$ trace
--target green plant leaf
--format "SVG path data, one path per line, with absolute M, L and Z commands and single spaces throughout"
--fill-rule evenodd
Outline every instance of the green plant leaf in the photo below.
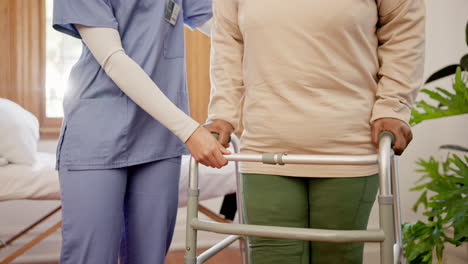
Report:
M 432 263 L 432 251 L 430 252 L 426 252 L 426 253 L 422 260 L 422 263 Z
M 421 184 L 423 185 L 419 185 L 410 189 L 410 191 L 417 191 L 427 189 L 427 188 L 429 184 Z
M 415 212 L 417 212 L 419 205 L 423 204 L 424 208 L 427 208 L 427 191 L 428 190 L 424 191 L 413 206 L 412 210 Z
M 444 241 L 456 246 L 458 246 L 462 244 L 462 242 L 458 240 L 453 239 L 449 237 L 445 236 L 444 239 Z
M 444 244 L 438 244 L 436 247 L 436 253 L 437 259 L 439 263 L 442 263 L 443 256 Z
M 450 97 L 454 95 L 448 92 L 446 93 L 440 93 L 440 90 L 433 91 L 426 89 L 422 89 L 421 92 L 425 93 L 431 97 L 429 98 L 431 98 L 439 102 L 442 106 L 446 106 L 450 105 Z M 439 105 L 437 108 L 441 108 Z M 433 108 L 431 107 L 430 107 L 431 109 Z
M 454 227 L 454 240 L 459 241 L 463 240 L 461 239 L 463 238 L 467 238 L 468 236 L 468 226 L 466 223 L 466 216 L 464 219 L 465 224 L 463 225 L 462 223 L 460 226 Z
M 468 54 L 466 54 L 461 58 L 460 62 L 460 66 L 461 66 L 463 70 L 468 70 Z
M 425 84 L 447 77 L 452 75 L 455 74 L 458 65 L 454 64 L 453 65 L 449 65 L 439 70 L 431 75 L 425 82 Z
M 467 46 L 468 46 L 468 21 L 465 28 L 465 38 Z
M 446 144 L 448 145 L 443 145 L 439 147 L 439 149 L 443 149 L 454 150 L 459 151 L 468 152 L 468 148 L 462 147 L 464 146 L 456 145 Z
M 425 263 L 430 264 L 432 259 L 432 254 L 434 247 L 434 245 L 441 242 L 434 238 L 433 234 L 440 235 L 436 232 L 434 232 L 436 229 L 434 224 L 430 223 L 425 223 L 421 221 L 417 221 L 412 223 L 407 223 L 402 225 L 404 246 L 403 248 L 405 257 L 409 263 Z
M 466 175 L 468 175 L 468 164 L 463 161 L 458 155 L 455 154 L 454 153 L 450 159 L 451 163 L 457 168 L 455 169 L 452 168 L 451 170 L 456 173 L 462 177 Z
M 425 159 L 420 159 L 417 161 L 418 167 L 417 171 L 423 175 L 416 181 L 420 184 L 411 190 L 423 191 L 413 207 L 414 211 L 422 204 L 426 207 L 422 214 L 428 218 L 425 222 L 421 221 L 405 224 L 401 227 L 403 231 L 404 253 L 408 263 L 431 263 L 434 251 L 437 258 L 441 262 L 446 242 L 458 246 L 464 243 L 468 237 L 468 183 L 468 155 L 461 156 L 454 154 L 449 154 L 444 161 L 439 161 L 432 157 Z M 453 234 L 453 238 L 446 235 L 448 230 L 452 230 Z M 448 146 L 449 149 L 454 146 Z
M 454 94 L 441 88 L 437 88 L 433 91 L 426 89 L 422 89 L 421 92 L 427 94 L 432 99 L 437 102 L 437 106 L 432 105 L 423 100 L 417 101 L 411 112 L 412 116 L 410 120 L 410 125 L 415 125 L 425 120 L 434 119 L 444 117 L 464 114 L 468 113 L 468 95 L 467 80 L 463 77 L 462 72 L 460 67 L 455 67 L 454 71 L 455 75 L 453 85 Z M 448 67 L 442 69 L 446 71 L 443 75 L 448 74 Z M 437 72 L 440 74 L 432 78 L 432 79 L 440 77 L 442 73 Z

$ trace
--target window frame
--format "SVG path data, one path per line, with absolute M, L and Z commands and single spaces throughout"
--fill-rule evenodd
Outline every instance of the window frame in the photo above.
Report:
M 41 7 L 40 18 L 39 18 L 41 26 L 41 40 L 42 45 L 41 50 L 42 57 L 41 70 L 41 76 L 42 78 L 40 88 L 41 93 L 39 97 L 41 101 L 40 103 L 41 105 L 40 110 L 39 121 L 41 125 L 40 130 L 41 138 L 55 139 L 59 137 L 60 132 L 63 118 L 55 118 L 47 117 L 46 112 L 47 103 L 46 86 L 46 10 L 46 0 L 39 0 L 42 2 Z

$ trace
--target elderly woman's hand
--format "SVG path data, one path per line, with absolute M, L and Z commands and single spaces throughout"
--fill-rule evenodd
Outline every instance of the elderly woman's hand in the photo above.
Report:
M 223 146 L 227 148 L 229 145 L 229 139 L 234 130 L 234 127 L 228 122 L 220 119 L 217 119 L 209 121 L 203 126 L 208 130 L 213 133 L 218 133 L 219 135 L 219 141 Z
M 392 118 L 382 118 L 374 121 L 372 125 L 371 132 L 372 141 L 374 145 L 378 148 L 378 138 L 380 134 L 384 131 L 389 131 L 395 136 L 395 140 L 394 144 L 393 149 L 396 155 L 401 155 L 411 141 L 413 137 L 411 129 L 406 123 L 398 119 Z

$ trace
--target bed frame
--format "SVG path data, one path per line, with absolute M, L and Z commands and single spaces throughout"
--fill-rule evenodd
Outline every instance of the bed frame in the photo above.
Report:
M 58 222 L 51 226 L 46 230 L 35 237 L 19 249 L 7 256 L 5 259 L 1 260 L 0 264 L 6 264 L 10 263 L 18 257 L 22 255 L 30 249 L 52 234 L 61 227 L 62 221 L 58 221 Z M 37 226 L 53 216 L 54 215 L 61 210 L 61 206 L 54 209 L 47 214 L 19 232 L 5 242 L 0 240 L 0 249 L 2 249 L 13 244 L 13 242 L 22 237 Z

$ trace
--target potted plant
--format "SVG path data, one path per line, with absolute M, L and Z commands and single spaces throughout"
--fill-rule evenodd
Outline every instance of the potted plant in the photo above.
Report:
M 403 246 L 405 258 L 409 264 L 427 264 L 432 263 L 433 259 L 437 259 L 437 263 L 442 263 L 444 250 L 447 243 L 459 246 L 466 242 L 468 237 L 468 146 L 445 145 L 440 148 L 459 153 L 449 153 L 445 160 L 439 161 L 433 157 L 426 160 L 420 158 L 417 163 L 420 168 L 416 171 L 422 174 L 421 178 L 417 181 L 417 186 L 410 190 L 415 191 L 420 191 L 421 194 L 413 207 L 414 212 L 418 210 L 420 206 L 424 207 L 422 215 L 428 218 L 424 221 L 418 221 L 403 224 Z M 468 71 L 468 53 L 461 58 L 460 65 L 450 65 L 438 71 L 429 77 L 427 83 L 455 74 L 453 85 L 453 92 L 438 87 L 434 91 L 427 89 L 420 90 L 438 103 L 434 106 L 423 100 L 417 102 L 412 111 L 411 125 L 415 125 L 425 120 L 464 114 L 468 114 L 468 74 L 462 70 Z M 466 42 L 468 47 L 468 23 L 466 29 Z

